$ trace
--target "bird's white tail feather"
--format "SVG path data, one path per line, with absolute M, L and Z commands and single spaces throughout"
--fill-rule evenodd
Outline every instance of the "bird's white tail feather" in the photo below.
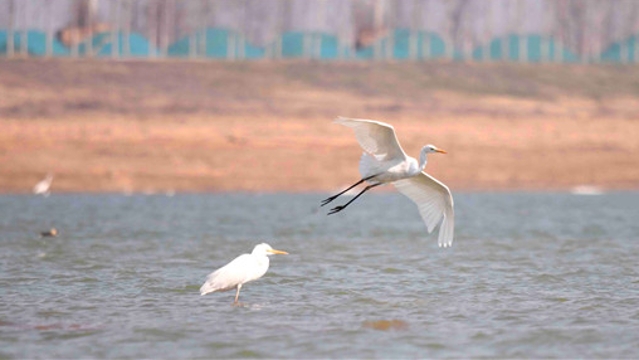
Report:
M 218 278 L 219 273 L 220 274 L 219 270 L 208 275 L 208 276 L 204 284 L 201 286 L 200 291 L 201 295 L 205 295 L 217 291 L 222 291 L 226 290 L 227 284 L 221 283 Z
M 212 286 L 209 282 L 205 282 L 200 289 L 200 291 L 201 295 L 205 295 L 209 293 L 215 292 L 217 289 Z

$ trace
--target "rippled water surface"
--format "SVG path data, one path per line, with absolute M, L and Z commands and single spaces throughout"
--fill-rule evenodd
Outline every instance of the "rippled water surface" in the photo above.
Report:
M 370 193 L 340 214 L 329 216 L 317 206 L 327 194 L 220 194 L 160 196 L 86 195 L 0 196 L 0 358 L 215 358 L 238 357 L 299 358 L 351 357 L 365 358 L 486 357 L 636 358 L 639 353 L 639 193 L 628 192 L 587 197 L 558 193 L 456 194 L 456 236 L 452 249 L 438 249 L 435 235 L 428 235 L 412 202 L 396 193 Z M 231 307 L 234 291 L 200 296 L 198 290 L 208 273 L 264 240 L 291 255 L 271 257 L 271 270 L 261 279 L 244 286 L 240 298 L 243 306 Z M 54 226 L 61 232 L 58 238 L 39 238 L 39 232 Z

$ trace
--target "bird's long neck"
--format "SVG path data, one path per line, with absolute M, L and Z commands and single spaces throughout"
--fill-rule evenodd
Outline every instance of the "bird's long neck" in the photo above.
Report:
M 418 165 L 419 167 L 419 171 L 423 171 L 427 163 L 427 147 L 423 147 L 421 151 Z

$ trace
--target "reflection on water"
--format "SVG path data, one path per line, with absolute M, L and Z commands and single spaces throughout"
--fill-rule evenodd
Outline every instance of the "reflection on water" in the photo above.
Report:
M 327 194 L 232 194 L 128 196 L 102 195 L 0 196 L 0 295 L 0 358 L 67 358 L 314 357 L 634 357 L 639 339 L 638 192 L 583 196 L 556 193 L 456 194 L 456 239 L 451 249 L 438 249 L 435 233 L 429 236 L 412 203 L 397 193 L 371 194 L 331 218 L 318 205 Z M 234 292 L 199 295 L 198 290 L 208 273 L 263 241 L 292 255 L 272 258 L 269 272 L 263 278 L 242 287 L 242 307 L 232 307 Z M 56 227 L 58 237 L 41 237 L 39 232 Z

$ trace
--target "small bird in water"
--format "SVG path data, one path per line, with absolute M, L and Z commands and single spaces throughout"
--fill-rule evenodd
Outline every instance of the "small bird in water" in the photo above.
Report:
M 57 237 L 58 233 L 57 229 L 54 227 L 47 231 L 41 232 L 41 237 Z
M 274 249 L 266 243 L 262 243 L 255 246 L 251 254 L 242 254 L 223 267 L 208 275 L 205 283 L 201 286 L 200 291 L 201 295 L 205 295 L 217 291 L 227 291 L 235 288 L 236 290 L 234 305 L 238 304 L 240 290 L 243 284 L 260 278 L 266 273 L 269 267 L 269 255 L 278 254 L 288 254 L 287 252 Z

